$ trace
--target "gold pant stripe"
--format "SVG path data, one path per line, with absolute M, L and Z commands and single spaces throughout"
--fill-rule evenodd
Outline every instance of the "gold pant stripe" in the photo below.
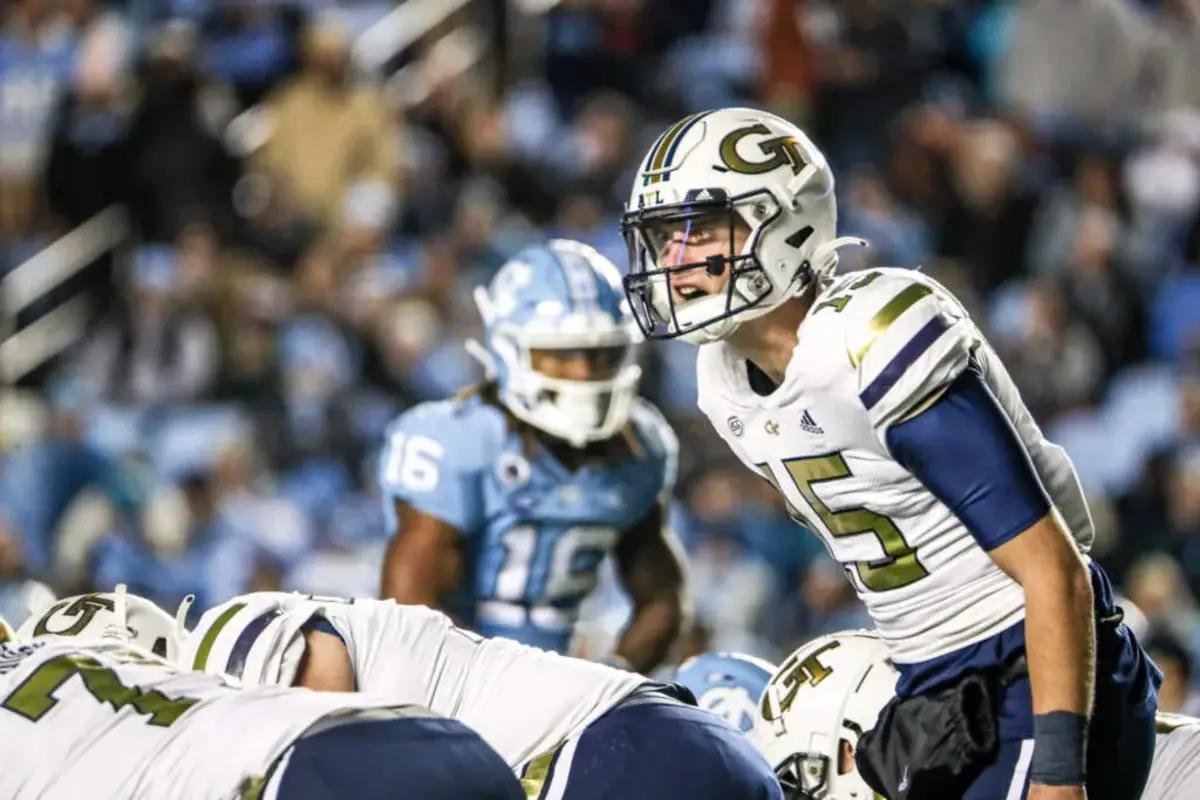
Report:
M 538 800 L 542 797 L 552 773 L 553 764 L 564 746 L 565 741 L 550 750 L 536 756 L 528 762 L 523 771 L 520 781 L 525 792 L 527 800 Z

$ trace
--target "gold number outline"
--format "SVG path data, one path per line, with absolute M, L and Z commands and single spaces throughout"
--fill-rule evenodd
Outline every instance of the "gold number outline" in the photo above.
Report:
M 814 315 L 825 308 L 832 307 L 838 312 L 842 311 L 852 298 L 851 294 L 844 294 L 821 302 L 815 306 L 812 312 Z M 883 274 L 877 271 L 872 271 L 845 287 L 845 291 L 850 292 L 865 287 Z M 847 275 L 843 282 L 848 282 L 854 275 Z M 831 290 L 831 292 L 841 292 L 842 288 L 838 287 Z
M 6 697 L 0 707 L 36 723 L 61 701 L 53 695 L 72 677 L 78 675 L 89 693 L 101 704 L 108 703 L 117 711 L 130 704 L 139 714 L 148 716 L 147 723 L 159 727 L 168 727 L 199 701 L 191 698 L 169 698 L 156 690 L 144 690 L 136 686 L 126 686 L 112 669 L 104 666 L 89 656 L 78 654 L 65 654 L 48 660 L 41 664 Z
M 780 462 L 805 502 L 821 521 L 831 537 L 839 538 L 870 533 L 874 535 L 886 555 L 886 559 L 874 562 L 854 561 L 855 572 L 861 584 L 872 591 L 882 592 L 905 587 L 929 575 L 917 557 L 916 550 L 909 545 L 898 525 L 889 517 L 861 506 L 834 511 L 824 504 L 812 486 L 853 476 L 841 452 L 834 451 L 823 454 L 785 459 Z M 806 517 L 794 507 L 783 492 L 773 469 L 766 463 L 759 468 L 784 496 L 790 510 L 813 531 L 817 530 Z M 834 468 L 827 474 L 813 477 L 814 472 L 830 465 Z M 804 465 L 809 468 L 804 471 L 792 465 Z

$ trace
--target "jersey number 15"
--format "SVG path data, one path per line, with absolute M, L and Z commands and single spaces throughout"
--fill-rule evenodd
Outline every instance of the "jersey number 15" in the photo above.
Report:
M 834 549 L 838 538 L 873 533 L 886 555 L 878 561 L 859 561 L 855 563 L 857 580 L 870 591 L 881 592 L 906 586 L 925 577 L 928 573 L 918 560 L 915 552 L 891 518 L 865 508 L 855 508 L 833 511 L 818 496 L 814 488 L 816 484 L 848 478 L 853 475 L 840 452 L 816 456 L 788 459 L 781 462 L 787 481 L 799 493 L 799 498 L 785 489 L 779 475 L 767 464 L 758 465 L 761 473 L 783 496 L 794 514 L 813 532 L 821 530 L 806 515 L 799 511 L 800 503 L 812 510 L 832 538 L 829 546 Z

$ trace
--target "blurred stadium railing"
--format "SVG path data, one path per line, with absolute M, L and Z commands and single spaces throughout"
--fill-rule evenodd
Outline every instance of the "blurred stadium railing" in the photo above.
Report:
M 83 334 L 90 309 L 82 296 L 68 297 L 21 325 L 21 313 L 45 302 L 56 289 L 125 242 L 131 230 L 124 209 L 110 206 L 63 236 L 14 269 L 0 280 L 0 379 L 5 385 L 14 383 L 69 347 Z

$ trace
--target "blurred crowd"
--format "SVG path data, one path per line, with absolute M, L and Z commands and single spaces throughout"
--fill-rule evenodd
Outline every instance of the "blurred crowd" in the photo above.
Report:
M 0 614 L 17 623 L 52 591 L 125 583 L 169 606 L 191 591 L 202 605 L 246 590 L 282 587 L 337 594 L 375 594 L 385 531 L 375 465 L 385 424 L 408 405 L 448 395 L 481 377 L 462 347 L 479 329 L 469 294 L 518 248 L 551 235 L 586 240 L 624 267 L 617 221 L 637 160 L 662 127 L 686 112 L 733 104 L 764 106 L 800 123 L 827 154 L 838 178 L 840 229 L 873 245 L 843 261 L 845 270 L 873 264 L 925 269 L 958 293 L 1003 357 L 1041 426 L 1072 455 L 1093 507 L 1097 556 L 1141 613 L 1130 614 L 1173 681 L 1163 708 L 1198 710 L 1200 631 L 1200 43 L 1198 0 L 487 0 L 468 2 L 400 50 L 386 49 L 387 0 L 8 0 L 0 16 L 0 276 L 107 207 L 123 207 L 132 236 L 7 326 L 24 327 L 65 295 L 84 298 L 90 315 L 83 339 L 0 396 Z M 644 392 L 662 407 L 685 442 L 673 521 L 689 555 L 697 618 L 687 648 L 733 648 L 777 659 L 803 637 L 869 623 L 837 566 L 787 518 L 769 487 L 731 461 L 695 409 L 694 348 L 676 343 L 646 348 Z M 596 624 L 619 613 L 620 599 L 610 585 L 592 606 Z

